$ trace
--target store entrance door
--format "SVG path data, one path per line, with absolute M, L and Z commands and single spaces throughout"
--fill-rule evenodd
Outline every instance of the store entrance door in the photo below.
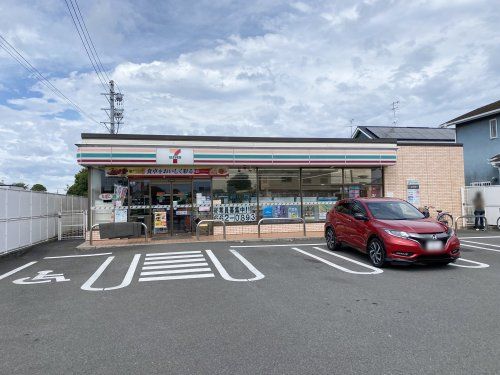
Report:
M 152 232 L 153 236 L 165 235 L 172 236 L 178 236 L 183 234 L 190 235 L 191 231 L 192 197 L 192 185 L 191 181 L 175 182 L 169 182 L 171 181 L 151 182 L 151 212 Z
M 177 236 L 175 235 L 191 234 L 192 199 L 192 184 L 190 180 L 189 182 L 173 182 L 172 185 L 172 235 Z

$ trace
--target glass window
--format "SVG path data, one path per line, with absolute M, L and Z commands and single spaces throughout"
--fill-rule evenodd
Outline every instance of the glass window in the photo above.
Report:
M 351 207 L 350 205 L 351 213 L 352 215 L 359 214 L 366 216 L 366 211 L 360 202 L 354 201 L 352 202 L 351 203 Z
M 342 202 L 344 203 L 340 203 L 336 206 L 335 207 L 335 211 L 338 211 L 336 212 L 344 214 L 348 215 L 350 214 L 350 210 L 349 203 L 347 202 Z
M 111 176 L 107 176 L 103 169 L 90 168 L 91 192 L 91 208 L 93 217 L 92 224 L 101 223 L 107 223 L 115 221 L 127 221 L 127 212 L 126 208 L 120 209 L 119 215 L 115 217 L 115 208 L 127 206 L 127 180 L 125 177 Z
M 259 209 L 261 218 L 296 218 L 301 217 L 300 179 L 299 181 L 300 171 L 297 167 L 297 169 L 259 169 Z
M 382 168 L 348 168 L 344 170 L 344 184 L 382 184 Z
M 497 120 L 495 119 L 491 119 L 489 123 L 490 125 L 490 137 L 491 139 L 496 138 L 498 137 L 497 126 Z
M 211 180 L 193 180 L 193 192 L 194 196 L 193 215 L 194 218 L 193 223 L 193 231 L 196 227 L 196 225 L 200 220 L 209 219 L 211 218 Z
M 233 168 L 228 170 L 228 177 L 215 177 L 212 181 L 213 209 L 213 217 L 228 222 L 254 222 L 257 218 L 257 196 L 256 192 L 257 182 L 256 170 L 251 168 Z
M 303 206 L 303 218 L 307 221 L 325 221 L 327 213 L 336 201 L 342 198 L 342 169 L 338 168 L 325 168 L 321 169 L 315 168 L 302 168 L 302 184 Z
M 424 218 L 423 214 L 419 211 L 415 207 L 408 203 L 403 201 L 384 201 L 380 202 L 367 202 L 368 207 L 372 214 L 376 219 L 385 220 L 409 220 L 420 219 Z

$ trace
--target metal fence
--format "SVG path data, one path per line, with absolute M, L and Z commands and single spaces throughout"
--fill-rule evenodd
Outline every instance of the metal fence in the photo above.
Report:
M 58 216 L 58 240 L 69 239 L 84 239 L 86 234 L 87 228 L 87 210 L 80 210 L 78 211 L 70 211 L 60 212 Z
M 0 186 L 0 254 L 7 253 L 13 251 L 58 237 L 58 212 L 82 211 L 87 208 L 87 198 L 40 192 L 34 192 L 18 188 Z

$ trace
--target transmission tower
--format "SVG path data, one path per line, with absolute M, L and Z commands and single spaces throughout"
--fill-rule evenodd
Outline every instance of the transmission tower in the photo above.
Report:
M 110 134 L 117 134 L 119 131 L 121 123 L 122 124 L 124 108 L 123 110 L 123 94 L 119 92 L 117 94 L 115 91 L 115 85 L 113 80 L 110 80 L 109 85 L 109 93 L 102 93 L 102 95 L 107 95 L 109 103 L 109 108 L 101 108 L 108 114 L 109 121 L 102 122 L 108 129 Z
M 399 101 L 397 100 L 393 102 L 392 102 L 393 120 L 393 126 L 397 126 L 398 121 L 397 116 L 397 112 L 399 109 Z

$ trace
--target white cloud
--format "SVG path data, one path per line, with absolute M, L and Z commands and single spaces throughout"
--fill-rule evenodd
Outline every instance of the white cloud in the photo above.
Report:
M 333 9 L 329 2 L 298 2 L 291 5 L 265 1 L 266 14 L 258 6 L 233 10 L 229 4 L 216 3 L 195 17 L 195 23 L 189 24 L 190 13 L 177 8 L 178 23 L 165 25 L 161 36 L 140 32 L 145 23 L 159 25 L 163 19 L 161 15 L 143 14 L 131 3 L 123 2 L 124 13 L 133 9 L 136 13 L 125 23 L 117 23 L 104 32 L 96 24 L 101 17 L 94 8 L 89 8 L 89 26 L 96 39 L 103 32 L 125 50 L 122 55 L 118 45 L 113 45 L 110 55 L 100 51 L 106 62 L 114 56 L 117 63 L 110 73 L 125 94 L 125 126 L 122 132 L 135 133 L 298 136 L 347 136 L 350 118 L 358 125 L 385 125 L 391 122 L 390 104 L 396 97 L 401 101 L 399 117 L 402 125 L 434 126 L 475 107 L 497 99 L 499 85 L 494 60 L 500 53 L 496 21 L 500 15 L 493 1 L 483 3 L 481 9 L 465 2 L 456 5 L 434 2 L 430 5 L 446 7 L 446 11 L 434 11 L 424 6 L 410 5 L 406 2 L 386 2 L 364 1 L 353 6 L 351 2 L 339 3 Z M 0 136 L 6 140 L 0 147 L 0 175 L 9 181 L 41 182 L 53 189 L 70 184 L 77 169 L 75 153 L 81 132 L 102 131 L 102 127 L 85 119 L 69 120 L 61 114 L 72 108 L 39 84 L 31 92 L 16 96 L 10 77 L 18 73 L 4 55 L 0 55 L 0 67 L 9 65 L 9 76 L 0 74 L 0 95 L 10 92 L 12 97 L 0 105 Z M 49 27 L 54 12 L 47 14 L 38 10 L 43 16 L 34 23 L 33 31 L 44 25 L 47 37 L 39 38 L 40 33 L 19 33 L 21 26 L 6 27 L 26 51 L 45 67 L 60 65 L 59 58 L 71 67 L 72 73 L 60 71 L 53 83 L 97 119 L 104 119 L 100 109 L 104 104 L 98 79 L 89 70 L 79 44 L 75 42 L 71 23 Z M 213 20 L 228 18 L 225 12 L 237 15 L 229 20 L 232 28 L 216 30 L 208 26 L 203 14 Z M 176 45 L 179 35 L 189 35 L 180 48 Z M 67 35 L 58 40 L 54 34 L 64 28 Z M 48 50 L 55 60 L 43 65 Z M 153 47 L 149 34 L 157 43 Z M 14 8 L 22 14 L 20 5 Z

